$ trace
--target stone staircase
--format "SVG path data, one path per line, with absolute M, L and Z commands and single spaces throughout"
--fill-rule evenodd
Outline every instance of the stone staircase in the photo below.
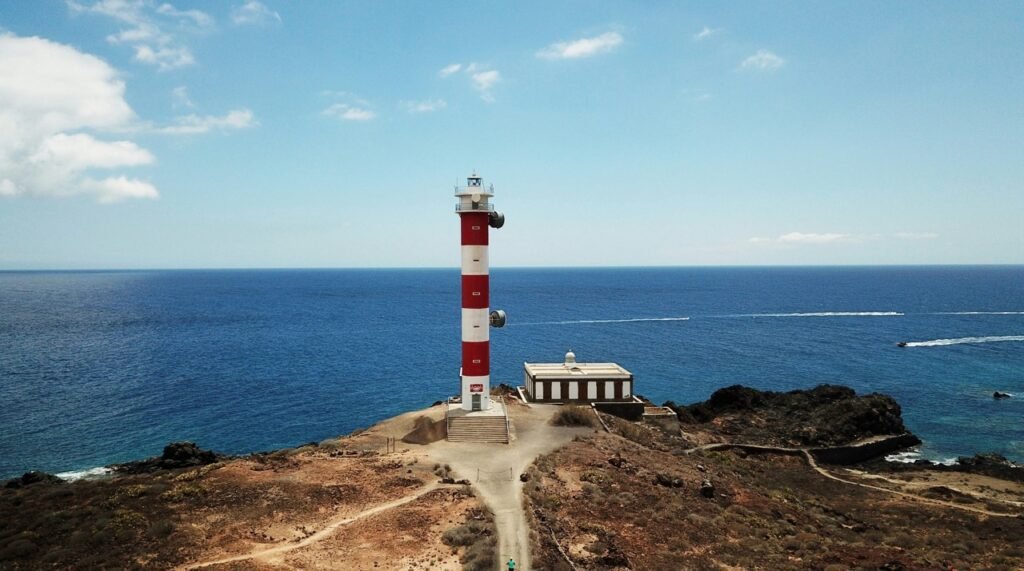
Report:
M 453 442 L 509 443 L 505 416 L 491 415 L 489 416 L 454 416 L 448 418 L 448 431 L 447 440 Z

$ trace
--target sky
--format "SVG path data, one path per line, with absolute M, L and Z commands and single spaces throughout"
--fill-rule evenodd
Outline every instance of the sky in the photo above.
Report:
M 877 264 L 1024 264 L 1024 4 L 1017 2 L 353 2 L 82 0 L 0 2 L 0 269 L 335 267 L 457 267 L 461 257 L 453 186 L 475 171 L 496 188 L 493 200 L 508 222 L 490 238 L 493 266 L 810 265 Z

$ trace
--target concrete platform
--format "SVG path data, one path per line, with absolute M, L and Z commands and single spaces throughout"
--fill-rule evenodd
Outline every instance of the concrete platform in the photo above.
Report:
M 491 399 L 491 408 L 487 410 L 475 411 L 469 411 L 461 408 L 461 404 L 449 403 L 448 415 L 450 418 L 473 417 L 490 417 L 495 416 L 502 417 L 506 416 L 506 410 L 504 404 L 497 400 Z

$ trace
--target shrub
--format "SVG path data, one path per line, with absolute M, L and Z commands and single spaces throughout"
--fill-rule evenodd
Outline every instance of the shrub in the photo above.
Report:
M 446 530 L 442 536 L 442 540 L 446 545 L 454 547 L 467 546 L 472 545 L 481 535 L 487 531 L 486 526 L 478 521 L 472 520 L 463 525 Z
M 0 551 L 0 561 L 23 558 L 33 555 L 38 551 L 38 546 L 34 543 L 26 539 L 16 539 L 10 543 Z
M 168 537 L 174 531 L 174 525 L 169 519 L 163 519 L 153 523 L 149 528 L 148 533 L 152 538 L 161 539 Z
M 589 408 L 576 405 L 564 405 L 552 419 L 552 424 L 558 426 L 571 426 L 594 427 L 594 414 Z

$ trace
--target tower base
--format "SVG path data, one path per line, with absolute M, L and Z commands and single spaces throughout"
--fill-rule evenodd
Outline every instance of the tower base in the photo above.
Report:
M 461 395 L 462 402 L 460 408 L 467 411 L 486 411 L 492 408 L 490 392 L 489 375 L 484 376 L 462 376 L 461 383 Z

